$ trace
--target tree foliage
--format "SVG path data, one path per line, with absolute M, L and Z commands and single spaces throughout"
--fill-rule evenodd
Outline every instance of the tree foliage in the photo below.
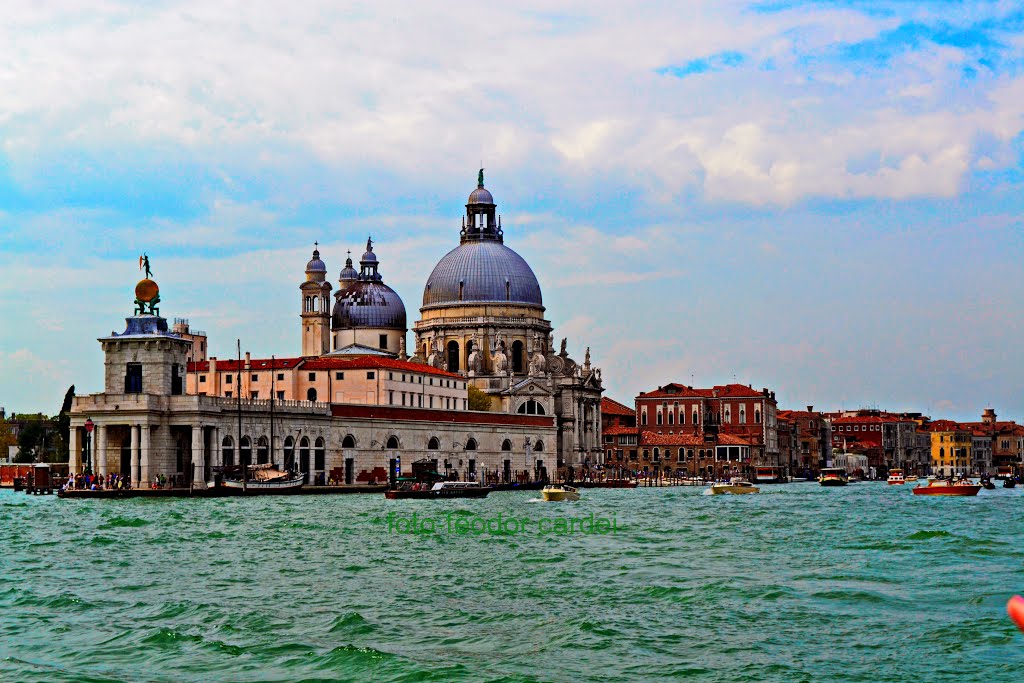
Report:
M 491 411 L 491 401 L 489 396 L 485 392 L 472 385 L 468 385 L 468 404 L 469 410 L 478 411 Z

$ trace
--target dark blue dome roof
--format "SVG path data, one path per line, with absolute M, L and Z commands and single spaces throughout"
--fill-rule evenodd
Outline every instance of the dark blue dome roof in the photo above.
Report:
M 543 306 L 541 288 L 533 271 L 521 256 L 500 242 L 494 240 L 467 241 L 450 252 L 436 265 L 428 279 L 423 298 L 423 307 L 457 304 L 465 302 L 507 302 Z
M 378 328 L 406 330 L 406 312 L 403 302 L 396 292 L 382 282 L 378 281 L 357 280 L 338 293 L 332 315 L 331 329 L 336 330 L 358 328 Z

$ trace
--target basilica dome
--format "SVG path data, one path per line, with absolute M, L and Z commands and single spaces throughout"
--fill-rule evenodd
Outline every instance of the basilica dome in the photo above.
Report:
M 405 332 L 407 319 L 404 305 L 398 294 L 384 282 L 378 271 L 378 260 L 372 249 L 372 242 L 368 240 L 367 249 L 360 262 L 362 270 L 356 275 L 349 258 L 343 271 L 340 284 L 342 288 L 335 294 L 336 300 L 331 317 L 331 327 L 332 331 L 366 328 L 393 329 Z
M 499 241 L 491 240 L 465 241 L 441 259 L 428 278 L 423 297 L 423 307 L 455 305 L 467 302 L 507 302 L 539 306 L 543 305 L 540 285 L 530 266 L 520 255 Z

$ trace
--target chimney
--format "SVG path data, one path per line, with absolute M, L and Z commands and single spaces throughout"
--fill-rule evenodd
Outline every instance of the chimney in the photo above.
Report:
M 251 355 L 249 351 L 246 351 L 245 356 L 245 367 L 247 368 L 251 367 Z
M 807 412 L 813 412 L 813 405 L 807 405 L 806 408 L 807 408 Z

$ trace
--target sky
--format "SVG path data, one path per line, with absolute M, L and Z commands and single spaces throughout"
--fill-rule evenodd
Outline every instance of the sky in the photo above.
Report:
M 149 254 L 167 318 L 182 317 L 209 333 L 211 354 L 231 357 L 238 338 L 256 356 L 300 354 L 300 283 L 315 240 L 335 282 L 348 249 L 358 256 L 372 233 L 384 280 L 402 295 L 412 325 L 432 266 L 457 243 L 461 217 L 481 164 L 504 221 L 505 243 L 525 257 L 541 281 L 547 317 L 578 359 L 588 345 L 611 397 L 630 405 L 635 394 L 674 381 L 701 387 L 736 381 L 773 389 L 783 408 L 910 410 L 952 419 L 977 419 L 990 406 L 1003 418 L 1024 421 L 1024 276 L 1024 158 L 1024 9 L 1019 2 L 836 1 L 509 2 L 496 6 L 448 2 L 231 1 L 7 0 L 0 35 L 0 401 L 9 412 L 57 412 L 68 384 L 85 394 L 102 390 L 102 356 L 96 338 L 125 327 L 142 252 Z

